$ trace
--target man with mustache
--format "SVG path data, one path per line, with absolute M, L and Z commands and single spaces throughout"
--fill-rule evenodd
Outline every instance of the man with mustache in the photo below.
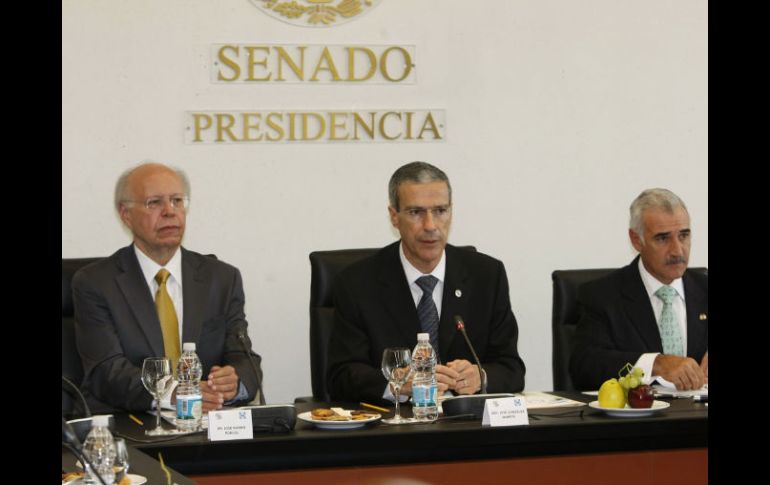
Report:
M 440 362 L 436 367 L 438 392 L 452 391 L 457 394 L 477 394 L 487 383 L 487 392 L 515 392 L 523 390 L 525 367 L 517 351 L 518 327 L 511 309 L 507 276 L 502 262 L 486 255 L 446 244 L 452 218 L 451 186 L 445 172 L 425 162 L 411 162 L 396 170 L 389 182 L 389 213 L 391 224 L 399 231 L 401 239 L 387 246 L 374 255 L 348 267 L 336 278 L 334 286 L 335 321 L 330 340 L 327 380 L 332 400 L 348 401 L 394 399 L 380 368 L 384 349 L 388 347 L 415 347 L 417 332 L 429 332 Z M 455 328 L 454 315 L 464 316 L 468 336 L 476 350 L 485 372 L 480 372 L 464 339 Z M 411 393 L 411 381 L 401 389 L 402 401 Z
M 570 373 L 578 389 L 598 389 L 606 379 L 617 376 L 619 370 L 628 362 L 644 370 L 646 383 L 656 378 L 674 384 L 678 390 L 698 389 L 708 382 L 708 276 L 687 270 L 691 241 L 690 217 L 684 202 L 670 190 L 655 188 L 643 191 L 631 204 L 629 235 L 632 245 L 640 253 L 630 264 L 600 279 L 586 283 L 580 289 L 578 299 L 581 315 L 577 328 L 574 350 L 570 362 Z
M 251 351 L 244 311 L 244 294 L 239 269 L 214 258 L 181 248 L 190 196 L 190 185 L 184 172 L 156 163 L 144 163 L 123 173 L 115 187 L 115 207 L 121 220 L 132 233 L 133 243 L 110 256 L 81 269 L 73 276 L 72 285 L 77 345 L 84 368 L 83 392 L 93 412 L 109 412 L 116 409 L 144 411 L 152 408 L 152 398 L 141 383 L 143 358 L 165 356 L 176 366 L 182 342 L 194 342 L 203 366 L 201 388 L 204 411 L 221 408 L 224 404 L 245 403 L 254 399 L 263 376 L 256 375 L 243 348 L 247 347 L 258 363 L 261 357 Z M 168 405 L 176 399 L 170 394 L 164 401 Z

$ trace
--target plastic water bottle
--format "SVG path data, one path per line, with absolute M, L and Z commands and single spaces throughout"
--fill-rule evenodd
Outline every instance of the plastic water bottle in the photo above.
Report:
M 90 431 L 87 436 L 83 446 L 83 451 L 93 465 L 93 469 L 88 463 L 85 463 L 85 484 L 101 485 L 101 483 L 96 475 L 98 473 L 106 484 L 111 485 L 115 483 L 115 474 L 113 468 L 116 453 L 112 435 L 108 427 L 109 421 L 109 416 L 103 415 L 97 415 L 92 417 L 92 426 Z
M 434 421 L 438 418 L 437 395 L 437 384 L 435 370 L 436 360 L 436 354 L 430 343 L 428 333 L 417 333 L 417 343 L 412 354 L 412 366 L 414 374 L 412 385 L 412 409 L 414 418 L 418 421 Z
M 177 365 L 177 374 L 178 384 L 176 394 L 176 427 L 182 431 L 196 431 L 200 429 L 202 414 L 202 397 L 200 387 L 200 381 L 202 374 L 202 365 L 196 353 L 196 344 L 192 342 L 184 342 L 183 350 Z

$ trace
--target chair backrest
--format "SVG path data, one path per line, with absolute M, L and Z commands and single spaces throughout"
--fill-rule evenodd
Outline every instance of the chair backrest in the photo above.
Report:
M 333 286 L 335 277 L 345 268 L 353 263 L 375 254 L 382 248 L 362 248 L 311 252 L 309 256 L 311 264 L 310 326 L 310 348 L 311 382 L 313 398 L 320 401 L 329 402 L 329 396 L 326 381 L 328 347 L 334 320 Z M 475 246 L 457 246 L 461 249 L 475 251 Z M 305 398 L 298 398 L 300 402 Z
M 553 288 L 552 331 L 552 360 L 553 390 L 568 391 L 576 389 L 569 373 L 569 362 L 572 353 L 577 324 L 581 317 L 577 302 L 579 287 L 585 283 L 599 278 L 613 272 L 617 268 L 558 270 L 552 272 Z M 707 268 L 700 267 L 689 269 L 700 273 L 707 274 Z
M 381 248 L 362 248 L 311 252 L 309 256 L 311 267 L 310 323 L 310 348 L 311 382 L 313 398 L 326 402 L 330 401 L 326 383 L 326 376 L 328 348 L 334 317 L 334 311 L 332 290 L 335 277 L 345 268 L 351 264 L 376 253 Z
M 82 267 L 102 259 L 98 258 L 86 258 L 62 259 L 62 376 L 67 378 L 78 387 L 83 379 L 83 368 L 76 344 L 74 325 L 74 310 L 71 285 L 73 274 Z M 73 413 L 74 407 L 71 392 L 63 383 L 62 390 L 62 414 L 68 416 Z
M 615 268 L 594 269 L 558 270 L 552 272 L 553 288 L 552 331 L 552 361 L 553 389 L 566 391 L 571 390 L 576 390 L 569 373 L 569 362 L 573 347 L 573 343 L 577 324 L 580 318 L 577 302 L 578 290 L 583 283 L 600 278 L 612 272 Z

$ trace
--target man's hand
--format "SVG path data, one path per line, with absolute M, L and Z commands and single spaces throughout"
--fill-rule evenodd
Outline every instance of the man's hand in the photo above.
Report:
M 207 411 L 221 409 L 224 402 L 232 399 L 237 395 L 239 379 L 235 370 L 232 366 L 228 365 L 223 367 L 213 365 L 208 376 L 208 380 L 201 381 L 201 390 L 203 402 L 203 410 Z
M 654 376 L 658 375 L 675 384 L 677 390 L 688 390 L 699 389 L 708 381 L 701 366 L 693 358 L 659 354 L 654 361 L 652 372 Z M 704 358 L 706 363 L 708 358 Z
M 448 388 L 459 394 L 473 394 L 477 392 L 481 389 L 481 374 L 477 366 L 464 359 L 458 359 L 447 363 L 446 369 L 454 374 L 454 385 Z M 440 367 L 445 366 L 437 366 L 437 376 Z
M 706 352 L 701 362 L 700 366 L 705 376 L 706 384 L 708 383 L 708 352 Z

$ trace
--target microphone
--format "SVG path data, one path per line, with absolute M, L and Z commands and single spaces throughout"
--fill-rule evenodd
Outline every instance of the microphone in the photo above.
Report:
M 457 330 L 461 332 L 466 342 L 467 346 L 472 354 L 476 364 L 477 364 L 479 370 L 481 385 L 481 394 L 486 394 L 487 390 L 487 383 L 485 377 L 486 374 L 475 351 L 475 350 L 468 337 L 465 329 L 465 325 L 463 319 L 460 315 L 455 315 L 454 320 L 455 321 Z
M 237 337 L 244 351 L 248 357 L 257 380 L 257 398 L 260 405 L 264 405 L 265 401 L 262 389 L 262 380 L 260 376 L 259 369 L 256 363 L 253 355 L 250 349 L 250 345 L 248 343 L 248 339 L 245 328 L 238 331 Z
M 91 417 L 91 412 L 83 395 L 79 389 L 74 383 L 64 376 L 62 376 L 62 382 L 68 386 L 74 393 L 78 398 L 80 402 L 83 407 L 86 417 Z

